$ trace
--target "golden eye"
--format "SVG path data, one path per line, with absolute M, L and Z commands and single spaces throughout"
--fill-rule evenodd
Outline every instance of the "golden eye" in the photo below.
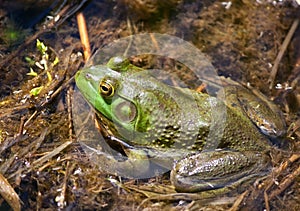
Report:
M 111 81 L 106 80 L 102 80 L 99 85 L 99 90 L 100 94 L 104 97 L 112 97 L 114 94 L 114 86 L 109 82 Z

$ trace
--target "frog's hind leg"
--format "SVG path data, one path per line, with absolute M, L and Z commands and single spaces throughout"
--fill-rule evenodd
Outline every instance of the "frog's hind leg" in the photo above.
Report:
M 216 150 L 214 151 L 208 151 L 195 154 L 186 157 L 175 164 L 171 173 L 171 180 L 177 191 L 182 192 L 196 192 L 221 188 L 237 184 L 256 176 L 261 176 L 267 173 L 270 169 L 270 158 L 261 152 L 245 151 L 241 152 L 232 150 Z

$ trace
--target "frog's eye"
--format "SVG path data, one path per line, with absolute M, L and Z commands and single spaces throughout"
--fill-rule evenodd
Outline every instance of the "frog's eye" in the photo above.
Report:
M 99 85 L 99 90 L 100 94 L 104 97 L 111 97 L 113 96 L 115 91 L 115 87 L 113 86 L 112 81 L 106 80 L 102 80 Z
M 111 58 L 107 64 L 107 66 L 113 70 L 120 72 L 124 71 L 130 64 L 129 58 L 128 60 L 127 58 L 120 56 L 115 57 Z

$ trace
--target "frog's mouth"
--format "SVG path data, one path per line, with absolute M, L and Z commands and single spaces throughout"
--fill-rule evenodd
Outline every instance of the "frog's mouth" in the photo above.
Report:
M 118 130 L 116 126 L 116 123 L 107 118 L 106 116 L 98 112 L 95 112 L 95 122 L 97 129 L 101 132 L 104 137 L 108 137 L 112 136 L 119 137 L 120 139 L 121 135 L 118 132 Z
M 121 153 L 122 155 L 126 156 L 126 153 L 124 152 L 124 148 L 131 148 L 131 146 L 122 141 L 121 141 L 120 137 L 121 137 L 117 130 L 116 126 L 115 128 L 115 123 L 110 120 L 100 113 L 95 113 L 95 123 L 96 127 L 104 138 L 106 142 L 112 149 L 117 151 Z

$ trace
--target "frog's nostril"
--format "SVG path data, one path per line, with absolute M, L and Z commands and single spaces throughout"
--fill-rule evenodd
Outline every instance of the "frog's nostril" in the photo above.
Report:
M 85 77 L 88 81 L 89 80 L 92 78 L 91 74 L 87 73 L 86 73 Z

